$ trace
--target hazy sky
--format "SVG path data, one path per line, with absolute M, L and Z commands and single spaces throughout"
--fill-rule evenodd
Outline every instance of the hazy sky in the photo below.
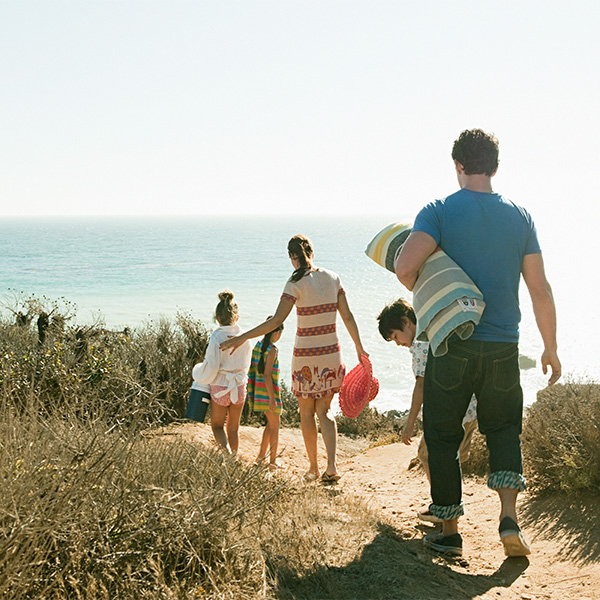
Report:
M 585 207 L 597 208 L 596 178 L 600 165 L 600 1 L 485 1 L 320 0 L 108 1 L 0 1 L 0 215 L 269 213 L 392 213 L 411 215 L 428 200 L 447 195 L 457 188 L 450 158 L 451 143 L 463 128 L 481 127 L 497 134 L 501 144 L 501 167 L 494 186 L 538 215 L 559 217 Z

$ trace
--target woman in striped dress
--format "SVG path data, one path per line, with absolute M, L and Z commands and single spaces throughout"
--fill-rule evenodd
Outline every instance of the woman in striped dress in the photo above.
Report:
M 309 462 L 309 469 L 305 476 L 306 480 L 315 480 L 321 476 L 317 460 L 317 428 L 316 417 L 318 417 L 327 454 L 327 467 L 322 476 L 324 482 L 333 482 L 339 479 L 336 461 L 337 437 L 337 426 L 330 409 L 333 395 L 339 391 L 345 374 L 345 367 L 337 334 L 336 318 L 339 313 L 354 343 L 359 362 L 364 351 L 355 319 L 348 305 L 345 293 L 338 276 L 331 271 L 313 266 L 313 249 L 310 240 L 304 236 L 296 235 L 288 242 L 288 254 L 295 270 L 286 284 L 274 316 L 240 336 L 229 339 L 221 345 L 221 349 L 235 349 L 249 339 L 268 333 L 281 325 L 296 304 L 298 325 L 294 347 L 292 363 L 292 392 L 298 398 L 301 420 L 301 427 Z

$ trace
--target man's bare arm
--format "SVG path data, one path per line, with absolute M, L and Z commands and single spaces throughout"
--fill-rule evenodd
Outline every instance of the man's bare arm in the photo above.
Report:
M 548 384 L 553 385 L 561 376 L 561 365 L 557 352 L 557 338 L 556 331 L 557 323 L 554 299 L 550 285 L 546 278 L 542 254 L 529 254 L 524 257 L 522 265 L 522 272 L 524 280 L 528 288 L 538 329 L 541 335 L 544 345 L 544 350 L 541 358 L 543 373 L 546 374 L 550 365 L 551 373 Z
M 419 271 L 426 260 L 437 248 L 437 244 L 433 238 L 427 233 L 417 231 L 410 234 L 403 246 L 395 266 L 395 272 L 398 279 L 408 290 L 412 290 L 417 279 Z

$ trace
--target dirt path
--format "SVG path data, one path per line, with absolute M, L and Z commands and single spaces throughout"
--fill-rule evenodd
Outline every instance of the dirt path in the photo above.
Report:
M 464 484 L 465 517 L 460 521 L 464 544 L 464 556 L 460 559 L 445 559 L 432 554 L 419 543 L 414 545 L 413 557 L 418 560 L 417 574 L 423 581 L 422 600 L 428 599 L 425 582 L 435 582 L 445 586 L 448 595 L 435 595 L 449 599 L 554 600 L 600 600 L 600 501 L 596 498 L 570 500 L 565 497 L 537 499 L 525 493 L 520 496 L 520 523 L 534 551 L 529 558 L 506 559 L 497 532 L 499 503 L 496 494 L 489 490 L 483 480 L 469 479 Z M 351 497 L 361 498 L 382 522 L 392 526 L 404 539 L 416 541 L 436 528 L 418 520 L 414 512 L 429 501 L 428 486 L 422 470 L 409 467 L 417 447 L 395 444 L 367 449 L 367 443 L 340 436 L 338 454 L 342 477 L 335 492 Z M 307 466 L 301 432 L 294 429 L 282 429 L 280 439 L 281 460 L 286 476 L 301 477 Z M 192 440 L 212 445 L 212 437 L 209 425 L 187 424 L 172 426 L 171 431 Z M 240 434 L 240 456 L 254 458 L 263 430 L 244 426 Z M 324 447 L 319 439 L 320 465 L 325 463 Z M 417 598 L 412 591 L 409 598 Z

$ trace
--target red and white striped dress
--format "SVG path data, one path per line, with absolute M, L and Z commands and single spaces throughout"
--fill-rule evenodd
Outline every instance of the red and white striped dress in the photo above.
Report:
M 296 305 L 297 313 L 297 329 L 292 362 L 292 393 L 299 398 L 320 398 L 332 392 L 339 392 L 345 373 L 336 326 L 338 303 L 338 295 L 345 293 L 337 274 L 322 268 L 317 268 L 296 282 L 288 281 L 281 298 L 290 301 Z

